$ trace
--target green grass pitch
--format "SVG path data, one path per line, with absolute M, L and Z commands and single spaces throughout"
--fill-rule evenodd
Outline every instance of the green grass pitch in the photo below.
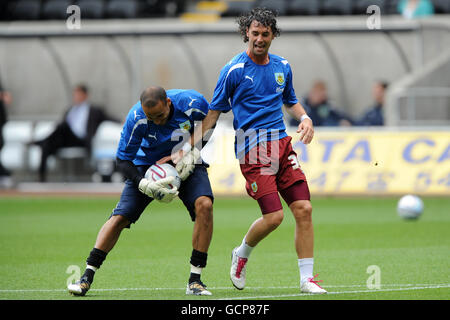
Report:
M 0 200 L 0 299 L 42 299 L 46 300 L 59 299 L 156 299 L 160 300 L 253 299 L 287 300 L 328 299 L 398 300 L 425 299 L 449 300 L 450 296 L 450 198 L 424 198 L 425 212 L 418 221 L 403 221 L 397 215 L 395 209 L 397 198 L 313 198 L 313 219 L 315 226 L 315 271 L 330 294 L 317 296 L 306 295 L 299 292 L 299 274 L 293 238 L 295 224 L 291 213 L 285 207 L 285 218 L 281 226 L 253 250 L 247 269 L 247 286 L 242 292 L 234 289 L 229 279 L 230 254 L 233 247 L 239 244 L 251 223 L 260 216 L 258 204 L 249 198 L 216 198 L 214 209 L 214 232 L 207 266 L 201 278 L 213 293 L 212 297 L 185 296 L 185 288 L 189 273 L 189 261 L 191 246 L 192 221 L 179 200 L 169 204 L 154 203 L 149 206 L 135 225 L 129 230 L 124 230 L 119 241 L 97 274 L 92 288 L 86 297 L 71 297 L 66 290 L 66 281 L 75 274 L 78 267 L 83 272 L 87 255 L 92 248 L 98 231 L 118 201 L 118 197 L 13 197 L 3 196 Z M 376 285 L 374 278 L 378 273 L 380 282 L 379 289 L 367 287 L 367 283 Z

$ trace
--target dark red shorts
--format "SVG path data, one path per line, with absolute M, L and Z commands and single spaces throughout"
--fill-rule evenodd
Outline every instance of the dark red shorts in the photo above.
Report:
M 297 155 L 293 149 L 291 142 L 292 138 L 288 136 L 279 140 L 265 142 L 261 143 L 250 150 L 245 156 L 240 165 L 241 171 L 246 181 L 246 189 L 248 194 L 257 201 L 263 197 L 267 200 L 266 195 L 280 193 L 288 204 L 296 200 L 310 200 L 310 195 L 305 176 L 299 165 Z M 270 201 L 274 201 L 274 196 L 272 196 Z

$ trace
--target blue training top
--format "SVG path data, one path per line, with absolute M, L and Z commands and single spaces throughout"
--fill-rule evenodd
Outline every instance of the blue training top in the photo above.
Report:
M 119 159 L 132 161 L 136 165 L 151 165 L 162 158 L 171 154 L 175 146 L 181 148 L 183 139 L 188 142 L 187 138 L 194 128 L 194 122 L 203 120 L 207 113 L 209 104 L 205 98 L 199 93 L 193 90 L 187 90 L 174 89 L 166 91 L 167 97 L 171 99 L 174 109 L 170 118 L 165 125 L 160 126 L 147 119 L 139 101 L 130 109 L 123 127 L 116 155 Z
M 282 108 L 283 104 L 292 105 L 298 102 L 292 84 L 292 72 L 288 61 L 282 57 L 269 53 L 269 63 L 265 65 L 259 65 L 253 62 L 245 51 L 233 57 L 229 63 L 222 68 L 210 106 L 210 110 L 218 110 L 224 112 L 233 111 L 234 119 L 233 126 L 236 131 L 235 146 L 236 157 L 240 158 L 259 142 L 280 139 L 286 137 Z M 272 132 L 279 132 L 273 136 Z

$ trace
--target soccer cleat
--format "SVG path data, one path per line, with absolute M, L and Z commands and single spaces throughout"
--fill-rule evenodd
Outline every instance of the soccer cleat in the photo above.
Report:
M 328 292 L 316 283 L 321 282 L 323 281 L 321 280 L 318 281 L 314 280 L 318 275 L 317 273 L 314 277 L 310 278 L 309 278 L 301 283 L 301 292 L 305 293 L 320 294 L 324 294 Z
M 187 285 L 186 291 L 186 295 L 198 295 L 202 296 L 207 295 L 212 295 L 212 293 L 206 289 L 206 285 L 204 284 L 200 281 L 193 281 Z
M 236 252 L 238 248 L 239 247 L 237 247 L 233 249 L 232 254 L 232 259 L 230 273 L 230 278 L 234 286 L 239 290 L 243 290 L 245 286 L 246 276 L 246 264 L 248 260 L 247 258 L 243 258 L 238 256 Z
M 77 296 L 84 296 L 90 288 L 90 283 L 85 279 L 81 278 L 80 280 L 72 284 L 68 285 L 68 290 L 70 294 Z

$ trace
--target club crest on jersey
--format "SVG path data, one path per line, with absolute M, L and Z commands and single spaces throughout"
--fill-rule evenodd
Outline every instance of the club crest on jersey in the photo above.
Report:
M 189 131 L 191 129 L 191 125 L 189 120 L 188 120 L 184 122 L 179 125 L 179 127 L 183 130 Z
M 283 85 L 285 81 L 284 74 L 285 73 L 274 73 L 277 84 L 282 85 Z
M 251 185 L 252 190 L 255 194 L 257 192 L 258 188 L 258 186 L 256 182 L 253 182 Z

